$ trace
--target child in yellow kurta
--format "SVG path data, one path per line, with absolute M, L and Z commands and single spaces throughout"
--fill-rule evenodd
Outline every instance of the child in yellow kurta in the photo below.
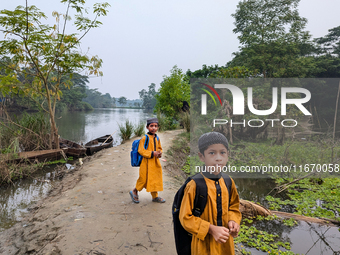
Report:
M 145 136 L 140 140 L 138 149 L 138 153 L 143 156 L 142 162 L 141 162 L 139 170 L 139 177 L 133 190 L 129 192 L 133 202 L 139 203 L 139 199 L 138 192 L 145 188 L 147 192 L 151 192 L 153 202 L 164 203 L 165 201 L 164 199 L 158 196 L 158 192 L 163 190 L 162 167 L 159 159 L 162 155 L 162 147 L 159 138 L 156 133 L 158 129 L 158 118 L 147 119 L 147 128 L 149 132 L 147 133 L 149 140 L 148 146 L 145 150 L 144 145 L 146 137 Z
M 227 164 L 228 158 L 228 142 L 224 135 L 216 132 L 210 132 L 201 136 L 198 142 L 200 152 L 199 157 L 205 164 L 206 169 L 210 171 L 201 173 L 206 182 L 208 194 L 206 207 L 200 217 L 195 217 L 192 212 L 193 208 L 196 190 L 196 182 L 192 179 L 186 186 L 180 209 L 179 219 L 185 230 L 192 234 L 191 251 L 191 255 L 212 254 L 210 255 L 225 254 L 235 254 L 234 249 L 233 237 L 237 236 L 240 228 L 241 214 L 239 210 L 239 196 L 234 182 L 232 179 L 230 206 L 228 190 L 224 181 L 217 169 L 220 169 Z

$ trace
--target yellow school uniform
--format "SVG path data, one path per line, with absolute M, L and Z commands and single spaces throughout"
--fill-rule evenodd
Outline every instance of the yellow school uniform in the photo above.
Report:
M 138 153 L 143 156 L 143 158 L 139 170 L 139 177 L 136 184 L 136 190 L 141 191 L 144 187 L 147 192 L 163 191 L 163 187 L 162 170 L 161 164 L 159 158 L 153 156 L 153 151 L 162 151 L 162 147 L 160 142 L 161 141 L 157 139 L 157 135 L 153 136 L 148 133 L 149 143 L 147 149 L 144 148 L 144 145 L 146 137 L 141 138 L 138 149 Z
M 229 204 L 229 196 L 227 188 L 223 178 L 215 179 L 215 180 L 204 177 L 207 185 L 208 194 L 207 199 L 207 203 L 203 213 L 199 218 L 192 215 L 192 211 L 196 192 L 196 183 L 193 179 L 187 184 L 184 193 L 183 199 L 181 204 L 179 218 L 181 223 L 185 230 L 192 234 L 191 251 L 191 255 L 205 255 L 209 254 L 213 255 L 222 254 L 226 254 L 230 255 L 235 254 L 234 247 L 233 237 L 230 236 L 226 243 L 220 244 L 216 242 L 212 235 L 208 234 L 210 224 L 216 225 L 221 225 L 228 228 L 228 222 L 232 220 L 239 224 L 242 216 L 239 210 L 239 196 L 234 181 L 232 180 L 230 207 Z M 223 197 L 220 199 L 216 197 Z

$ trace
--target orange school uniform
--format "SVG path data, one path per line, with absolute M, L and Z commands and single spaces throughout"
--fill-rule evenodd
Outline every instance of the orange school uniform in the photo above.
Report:
M 231 255 L 235 254 L 234 247 L 233 237 L 229 236 L 228 242 L 221 244 L 216 242 L 212 235 L 208 234 L 210 224 L 216 225 L 221 225 L 228 228 L 228 222 L 232 220 L 239 224 L 241 220 L 242 216 L 239 210 L 239 196 L 234 181 L 232 180 L 230 207 L 229 204 L 229 196 L 227 188 L 223 178 L 215 180 L 204 177 L 207 185 L 208 194 L 206 207 L 200 217 L 196 217 L 192 215 L 196 190 L 196 181 L 191 180 L 186 186 L 180 209 L 179 218 L 184 229 L 193 235 L 191 245 L 191 254 L 193 255 L 212 254 L 210 255 L 225 254 Z M 219 203 L 217 197 L 222 196 Z
M 138 149 L 138 153 L 143 156 L 143 158 L 139 170 L 139 177 L 136 184 L 136 190 L 141 191 L 144 187 L 147 192 L 152 192 L 163 191 L 162 167 L 159 158 L 153 157 L 153 151 L 161 151 L 162 153 L 162 148 L 161 143 L 159 139 L 157 139 L 157 135 L 153 136 L 154 135 L 147 134 L 149 138 L 149 143 L 147 149 L 144 148 L 144 145 L 146 137 L 144 136 L 140 141 Z

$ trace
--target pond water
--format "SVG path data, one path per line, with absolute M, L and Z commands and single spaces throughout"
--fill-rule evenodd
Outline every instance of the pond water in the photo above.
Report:
M 65 112 L 56 114 L 56 120 L 59 130 L 59 134 L 62 138 L 85 144 L 89 141 L 101 136 L 113 134 L 113 137 L 116 145 L 120 144 L 121 140 L 119 136 L 119 125 L 125 124 L 125 121 L 128 120 L 136 125 L 141 122 L 146 123 L 146 119 L 154 115 L 150 113 L 146 113 L 139 109 L 110 108 L 102 108 L 89 112 Z
M 49 190 L 54 183 L 56 179 L 54 168 L 53 166 L 46 166 L 43 171 L 38 174 L 33 174 L 30 178 L 24 179 L 19 180 L 14 182 L 12 186 L 8 187 L 0 186 L 0 232 L 12 226 L 17 222 L 21 220 L 22 214 L 27 212 L 27 208 L 33 203 L 37 201 L 42 197 L 46 195 Z
M 87 112 L 57 113 L 57 122 L 59 129 L 59 133 L 61 137 L 83 144 L 95 138 L 105 135 L 114 133 L 113 137 L 116 145 L 120 144 L 119 131 L 119 125 L 123 124 L 128 118 L 132 123 L 137 124 L 141 121 L 146 123 L 146 119 L 153 115 L 138 109 L 96 109 L 91 112 Z M 300 222 L 298 226 L 291 227 L 287 227 L 280 224 L 268 223 L 267 221 L 256 223 L 256 227 L 278 235 L 284 240 L 290 240 L 293 253 L 317 255 L 323 254 L 327 255 L 336 254 L 340 254 L 340 233 L 337 227 L 328 227 Z M 27 207 L 34 202 L 46 195 L 51 186 L 56 182 L 55 175 L 53 168 L 49 167 L 38 175 L 28 179 L 18 181 L 10 188 L 0 187 L 0 232 L 10 227 L 18 221 L 20 221 L 22 213 L 27 212 Z M 239 194 L 241 198 L 259 203 L 266 206 L 265 196 L 275 187 L 275 183 L 269 179 L 239 178 L 235 178 L 235 182 L 237 186 Z M 267 253 L 247 248 L 254 254 L 259 254 L 263 255 Z

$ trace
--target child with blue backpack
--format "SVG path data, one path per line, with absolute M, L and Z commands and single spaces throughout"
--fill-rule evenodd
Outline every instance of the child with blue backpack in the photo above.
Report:
M 134 189 L 129 192 L 131 198 L 134 203 L 140 203 L 139 199 L 138 192 L 145 188 L 147 192 L 151 192 L 153 202 L 164 203 L 165 201 L 164 199 L 158 196 L 158 192 L 163 190 L 163 186 L 162 169 L 161 164 L 159 159 L 162 155 L 162 148 L 160 140 L 156 133 L 158 129 L 158 118 L 147 119 L 147 123 L 146 127 L 149 132 L 140 140 L 138 148 L 138 152 L 143 158 L 140 165 L 139 172 L 139 177 L 137 181 Z M 146 148 L 143 147 L 147 144 Z M 146 144 L 146 139 L 148 140 Z

